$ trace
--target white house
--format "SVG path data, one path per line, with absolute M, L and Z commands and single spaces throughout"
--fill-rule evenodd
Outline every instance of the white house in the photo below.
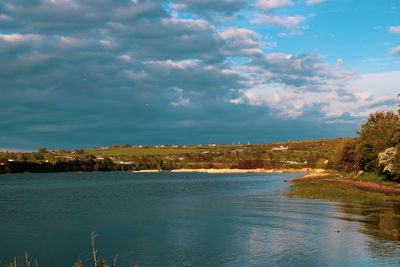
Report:
M 273 147 L 272 150 L 287 150 L 288 148 L 289 147 L 280 146 L 278 147 Z

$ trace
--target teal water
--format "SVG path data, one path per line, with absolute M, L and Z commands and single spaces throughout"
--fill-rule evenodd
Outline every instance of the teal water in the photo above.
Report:
M 90 235 L 93 230 L 98 235 L 95 241 L 98 257 L 107 259 L 110 264 L 118 253 L 117 266 L 132 266 L 137 263 L 141 266 L 361 266 L 390 265 L 397 266 L 400 262 L 400 242 L 379 239 L 358 231 L 369 223 L 362 215 L 350 213 L 347 205 L 330 202 L 285 197 L 290 185 L 283 180 L 299 176 L 299 174 L 213 174 L 191 173 L 68 173 L 0 175 L 0 260 L 6 264 L 14 255 L 22 258 L 26 250 L 38 260 L 39 266 L 71 266 L 78 258 L 90 263 L 91 244 Z

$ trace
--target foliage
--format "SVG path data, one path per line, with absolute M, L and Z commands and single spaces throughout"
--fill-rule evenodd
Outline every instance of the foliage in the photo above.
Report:
M 47 149 L 45 148 L 40 148 L 38 149 L 38 153 L 44 154 L 42 153 L 47 153 Z
M 400 147 L 400 116 L 392 111 L 379 111 L 369 115 L 371 116 L 362 124 L 358 133 L 360 137 L 356 139 L 347 140 L 340 153 L 340 157 L 336 169 L 347 172 L 357 172 L 361 170 L 372 173 L 385 175 L 388 180 L 400 180 L 400 160 L 397 152 Z
M 350 176 L 348 177 L 351 179 L 355 180 L 370 181 L 379 182 L 383 182 L 388 178 L 383 174 L 372 173 L 366 172 L 362 172 L 356 175 Z
M 80 155 L 84 154 L 84 150 L 82 149 L 76 149 L 75 152 L 77 154 L 82 154 Z
M 5 158 L 4 163 L 0 165 L 0 173 L 27 172 L 96 171 L 131 171 L 151 169 L 166 170 L 185 168 L 262 168 L 270 169 L 305 168 L 332 168 L 336 165 L 338 151 L 349 138 L 339 138 L 335 139 L 329 139 L 302 141 L 290 141 L 282 143 L 275 143 L 248 145 L 184 146 L 128 147 L 88 149 L 86 150 L 80 149 L 69 151 L 64 150 L 50 151 L 46 153 L 20 153 L 0 152 L 0 158 Z M 288 150 L 276 150 L 272 149 L 281 146 L 288 147 Z M 7 162 L 7 159 L 14 159 L 14 162 Z
M 378 161 L 378 154 L 386 149 L 395 145 L 394 141 L 397 131 L 398 133 L 399 115 L 391 111 L 379 111 L 369 115 L 371 116 L 362 124 L 359 132 L 357 132 L 360 136 L 360 143 L 359 147 L 360 155 L 360 164 L 362 169 L 366 171 L 376 172 L 383 171 Z
M 263 168 L 264 166 L 264 161 L 259 159 L 249 160 L 244 159 L 239 161 L 238 166 L 239 169 L 252 169 Z
M 358 146 L 361 140 L 357 139 L 353 139 L 346 142 L 343 147 L 341 152 L 340 153 L 340 157 L 339 161 L 338 166 L 337 165 L 339 171 L 352 172 L 357 172 L 361 169 L 360 162 L 360 155 L 358 150 Z
M 383 172 L 388 172 L 390 176 L 393 176 L 397 181 L 400 177 L 400 163 L 398 149 L 397 147 L 389 147 L 391 148 L 387 148 L 384 152 L 379 153 L 379 157 L 378 155 L 380 165 L 384 166 Z

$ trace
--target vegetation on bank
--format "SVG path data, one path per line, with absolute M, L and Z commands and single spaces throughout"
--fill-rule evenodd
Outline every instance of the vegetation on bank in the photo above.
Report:
M 358 133 L 360 137 L 346 141 L 340 152 L 338 161 L 335 169 L 349 173 L 358 173 L 360 170 L 366 173 L 378 174 L 388 180 L 400 182 L 400 159 L 399 155 L 400 143 L 400 110 L 396 113 L 392 111 L 379 111 L 370 115 L 368 119 L 362 124 Z
M 61 149 L 54 151 L 48 151 L 43 148 L 36 152 L 26 153 L 20 153 L 0 152 L 0 173 L 40 172 L 79 171 L 134 171 L 155 169 L 159 170 L 212 168 L 221 169 L 255 169 L 259 168 L 274 169 L 330 168 L 334 163 L 337 154 L 345 142 L 352 138 L 331 139 L 304 141 L 290 141 L 282 143 L 274 143 L 250 145 L 217 145 L 213 144 L 202 146 L 183 146 L 131 147 L 127 145 L 85 150 L 80 149 L 68 151 Z
M 335 176 L 320 178 L 291 181 L 291 191 L 287 196 L 293 196 L 314 199 L 322 199 L 339 202 L 367 205 L 381 205 L 388 201 L 400 201 L 400 197 L 396 196 L 390 196 L 380 193 L 367 192 L 363 190 L 361 190 L 350 184 L 346 184 L 341 182 L 327 181 L 330 178 L 337 178 Z

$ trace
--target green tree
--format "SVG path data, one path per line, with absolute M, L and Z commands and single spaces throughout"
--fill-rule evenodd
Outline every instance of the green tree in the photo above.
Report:
M 75 152 L 77 154 L 84 154 L 84 150 L 82 149 L 76 149 Z
M 339 170 L 349 172 L 357 172 L 361 169 L 360 162 L 360 156 L 358 147 L 360 143 L 360 139 L 356 139 L 354 140 L 350 140 L 345 143 L 341 151 L 340 156 L 339 162 L 338 164 Z
M 38 153 L 44 154 L 42 153 L 47 153 L 47 149 L 45 148 L 40 148 L 38 149 Z
M 379 111 L 369 115 L 371 116 L 361 126 L 360 131 L 356 132 L 360 135 L 360 146 L 359 144 L 360 162 L 361 168 L 366 171 L 374 172 L 378 172 L 382 170 L 378 161 L 378 154 L 395 145 L 395 137 L 398 133 L 399 115 L 391 111 Z
M 384 167 L 384 171 L 389 173 L 392 176 L 397 179 L 400 177 L 400 163 L 398 149 L 395 147 L 389 147 L 391 148 L 387 148 L 384 152 L 379 153 L 379 164 L 383 165 Z

